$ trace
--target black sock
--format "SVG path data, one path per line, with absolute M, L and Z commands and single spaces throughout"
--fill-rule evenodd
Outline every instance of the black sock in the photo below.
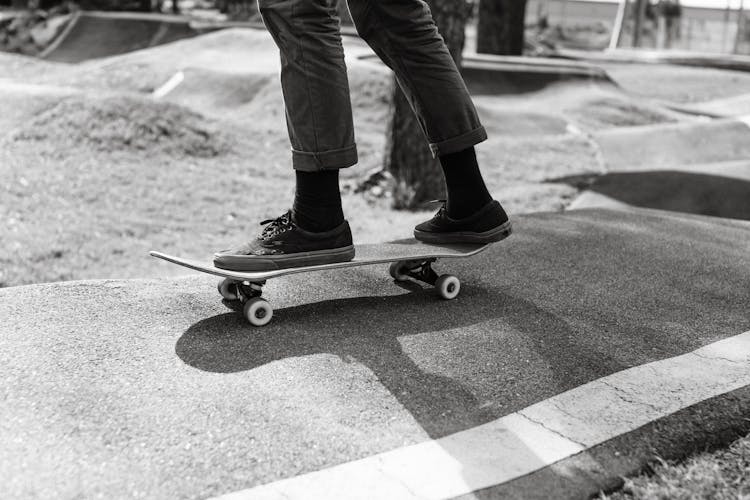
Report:
M 308 172 L 296 170 L 296 190 L 292 214 L 294 222 L 303 229 L 312 232 L 322 232 L 330 230 L 341 224 L 344 220 L 340 194 L 338 169 Z
M 444 174 L 448 193 L 447 210 L 448 216 L 454 219 L 461 219 L 474 214 L 493 199 L 487 189 L 478 166 L 474 146 L 461 151 L 444 155 L 439 158 Z

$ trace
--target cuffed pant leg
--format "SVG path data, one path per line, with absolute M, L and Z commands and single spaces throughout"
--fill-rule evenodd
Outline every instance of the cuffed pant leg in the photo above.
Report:
M 310 171 L 345 168 L 357 164 L 357 156 L 349 88 L 335 0 L 259 0 L 259 9 L 265 25 L 279 48 L 281 59 L 281 85 L 284 98 L 287 126 L 292 148 L 292 164 L 295 169 Z
M 344 149 L 318 152 L 311 152 L 301 151 L 293 149 L 292 154 L 293 166 L 295 170 L 313 172 L 323 170 L 346 168 L 357 163 L 357 147 L 353 145 Z
M 411 106 L 435 156 L 456 152 L 481 142 L 487 138 L 486 132 L 481 124 L 465 84 L 435 24 L 428 6 L 423 0 L 348 0 L 351 14 L 359 34 L 394 72 L 398 82 Z

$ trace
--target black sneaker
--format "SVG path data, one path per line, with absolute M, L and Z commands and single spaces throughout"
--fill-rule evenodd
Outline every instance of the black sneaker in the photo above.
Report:
M 498 201 L 493 200 L 473 215 L 462 219 L 452 219 L 448 217 L 445 202 L 433 218 L 416 226 L 414 232 L 414 237 L 420 241 L 433 244 L 456 243 L 476 243 L 480 244 L 496 242 L 507 238 L 512 232 L 511 223 L 506 213 Z
M 216 253 L 213 264 L 218 268 L 235 271 L 264 271 L 349 261 L 353 259 L 355 254 L 350 227 L 346 221 L 330 231 L 318 233 L 305 231 L 293 222 L 290 210 L 276 219 L 264 221 L 260 224 L 267 224 L 260 235 L 254 240 L 238 247 Z

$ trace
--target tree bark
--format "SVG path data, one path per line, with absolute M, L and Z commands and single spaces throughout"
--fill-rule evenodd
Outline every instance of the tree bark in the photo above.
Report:
M 640 47 L 642 42 L 644 28 L 648 5 L 648 0 L 635 0 L 635 20 L 633 40 L 633 47 Z
M 414 209 L 422 207 L 426 201 L 445 197 L 445 186 L 439 161 L 433 158 L 426 138 L 419 125 L 411 108 L 398 85 L 394 85 L 395 89 L 391 111 L 385 155 L 385 169 L 393 176 L 395 183 L 393 190 L 393 207 L 399 209 Z M 435 22 L 459 68 L 465 39 L 465 25 L 470 12 L 470 5 L 463 0 L 428 0 Z
M 477 52 L 482 53 L 506 55 L 522 55 L 524 47 L 524 40 L 526 0 L 480 0 L 478 12 L 477 41 Z

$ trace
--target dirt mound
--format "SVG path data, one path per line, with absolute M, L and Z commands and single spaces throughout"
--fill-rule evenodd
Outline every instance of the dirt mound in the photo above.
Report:
M 229 143 L 219 131 L 217 126 L 201 115 L 173 104 L 156 102 L 136 97 L 112 95 L 93 99 L 74 96 L 64 100 L 50 109 L 38 115 L 30 122 L 11 135 L 13 141 L 33 141 L 54 145 L 58 148 L 87 146 L 97 151 L 113 152 L 133 150 L 141 153 L 146 152 L 174 154 L 198 157 L 213 157 L 229 150 Z
M 267 110 L 281 106 L 281 89 L 277 71 L 243 72 L 209 69 L 197 67 L 189 67 L 179 72 L 180 82 L 174 89 L 167 93 L 164 99 L 210 115 L 217 112 L 223 116 L 240 113 L 246 114 L 253 110 Z M 393 78 L 388 70 L 373 65 L 350 61 L 348 65 L 348 74 L 352 106 L 359 120 L 381 124 L 384 120 L 393 91 Z
M 715 117 L 741 117 L 750 115 L 750 93 L 745 93 L 737 96 L 722 98 L 691 105 L 687 105 L 675 106 L 675 108 L 681 111 Z
M 677 121 L 672 115 L 662 108 L 653 105 L 641 104 L 632 99 L 626 99 L 612 96 L 597 98 L 580 103 L 574 108 L 565 111 L 572 116 L 578 124 L 591 129 L 638 126 L 673 122 Z
M 246 74 L 228 73 L 195 68 L 187 68 L 182 74 L 183 81 L 172 91 L 167 94 L 165 98 L 167 100 L 207 114 L 216 113 L 225 113 L 251 102 L 261 90 L 274 78 L 270 75 L 262 74 Z
M 599 65 L 628 93 L 636 97 L 645 97 L 673 103 L 694 103 L 744 94 L 750 86 L 750 73 L 719 69 L 688 67 L 666 64 L 599 63 Z
M 579 82 L 560 82 L 549 85 L 533 94 L 486 96 L 475 96 L 474 100 L 481 117 L 487 122 L 486 127 L 494 133 L 505 135 L 555 134 L 565 130 L 567 122 L 582 130 L 593 133 L 606 129 L 647 125 L 665 124 L 696 119 L 671 109 L 659 101 L 650 99 L 634 98 L 611 83 L 590 82 L 583 84 Z
M 40 113 L 57 105 L 61 100 L 76 93 L 75 89 L 71 89 L 0 80 L 0 121 L 0 137 L 16 129 L 30 120 Z
M 476 106 L 481 120 L 490 135 L 495 136 L 519 136 L 542 135 L 558 135 L 566 133 L 567 123 L 563 118 L 549 113 L 529 112 L 503 109 L 499 107 L 492 107 L 481 103 Z

